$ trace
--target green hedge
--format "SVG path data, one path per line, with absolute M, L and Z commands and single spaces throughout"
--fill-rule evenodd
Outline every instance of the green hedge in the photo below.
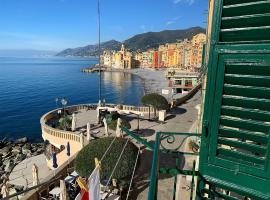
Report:
M 94 158 L 96 157 L 100 160 L 103 155 L 111 143 L 113 139 L 112 137 L 108 137 L 104 138 L 93 140 L 79 152 L 75 160 L 75 169 L 79 174 L 81 176 L 88 178 L 93 170 L 94 170 L 95 166 Z M 114 173 L 113 178 L 119 179 L 123 179 L 131 176 L 132 172 L 135 162 L 137 154 L 138 149 L 132 142 L 128 142 L 117 168 Z M 109 178 L 114 167 L 116 163 L 127 140 L 123 138 L 116 138 L 112 146 L 107 154 L 101 164 L 101 179 L 107 179 Z

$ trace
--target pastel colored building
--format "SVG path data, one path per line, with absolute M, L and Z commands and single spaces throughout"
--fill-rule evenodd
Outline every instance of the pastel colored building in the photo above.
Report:
M 183 94 L 187 93 L 191 90 L 198 85 L 199 81 L 199 74 L 197 73 L 179 71 L 177 72 L 173 71 L 175 72 L 173 73 L 168 72 L 167 75 L 169 82 L 168 86 L 172 88 L 174 94 Z
M 153 51 L 152 60 L 152 67 L 155 68 L 159 68 L 159 52 L 156 50 Z

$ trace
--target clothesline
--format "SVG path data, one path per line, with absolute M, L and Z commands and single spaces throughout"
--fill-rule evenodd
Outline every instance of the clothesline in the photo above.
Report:
M 116 137 L 114 137 L 114 138 L 105 152 L 99 162 L 100 163 L 101 163 L 107 154 L 115 140 L 116 140 Z M 97 168 L 100 166 L 98 164 L 92 172 L 90 176 L 91 178 L 91 176 L 96 169 Z
M 128 139 L 125 144 L 122 150 L 116 163 L 110 176 L 109 179 L 106 184 L 105 188 L 107 188 L 108 185 L 111 180 L 114 173 L 117 167 L 122 156 L 127 145 L 129 141 L 129 139 Z
M 132 176 L 130 182 L 128 191 L 127 195 L 126 200 L 128 200 L 129 195 L 130 193 L 131 187 L 133 180 L 136 168 L 138 159 L 139 157 L 140 151 L 140 147 L 139 147 L 136 159 L 133 170 Z
M 117 167 L 121 159 L 125 149 L 127 145 L 130 140 L 131 139 L 128 139 L 123 147 L 123 148 L 114 167 L 110 176 L 106 184 L 105 188 L 107 188 Z M 136 167 L 137 165 L 140 152 L 140 147 L 139 147 L 137 155 L 134 166 L 131 178 L 127 195 L 126 200 L 128 200 L 129 194 L 130 194 L 131 186 L 133 182 L 133 180 L 135 173 Z M 99 162 L 100 163 L 101 163 L 111 148 L 113 144 L 116 139 L 116 137 L 114 137 L 114 138 L 103 155 Z M 97 168 L 100 166 L 98 164 L 92 172 L 90 176 L 91 177 L 93 173 L 96 169 Z

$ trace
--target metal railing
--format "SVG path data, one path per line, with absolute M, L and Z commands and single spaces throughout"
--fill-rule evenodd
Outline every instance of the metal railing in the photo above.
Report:
M 76 142 L 80 142 L 80 135 L 71 131 L 67 131 L 58 129 L 52 127 L 47 124 L 48 120 L 53 119 L 56 115 L 57 117 L 57 111 L 60 109 L 55 109 L 43 115 L 40 121 L 41 125 L 42 132 L 46 132 L 45 133 L 58 138 L 62 138 L 67 140 Z M 121 105 L 120 104 L 121 109 L 119 110 L 130 111 L 134 111 L 148 113 L 153 113 L 155 112 L 154 108 L 150 107 L 138 106 L 139 107 L 128 105 Z M 69 106 L 64 109 L 72 113 L 81 110 L 85 109 L 86 110 L 93 110 L 97 108 L 97 104 L 78 104 L 80 105 Z M 106 104 L 107 107 L 115 107 L 120 106 L 116 104 Z
M 191 155 L 198 156 L 198 153 L 183 152 L 174 150 L 168 149 L 161 145 L 161 141 L 165 138 L 163 136 L 168 137 L 167 141 L 168 141 L 169 137 L 172 144 L 175 140 L 175 135 L 180 136 L 194 137 L 195 136 L 199 137 L 200 135 L 201 134 L 191 133 L 183 133 L 161 132 L 157 132 L 156 135 L 154 148 L 153 152 L 152 165 L 150 180 L 150 183 L 148 196 L 148 200 L 156 200 L 157 198 L 158 184 L 158 179 L 159 173 L 172 175 L 176 178 L 174 180 L 173 199 L 175 199 L 176 195 L 176 184 L 177 178 L 175 177 L 179 174 L 192 176 L 192 179 L 190 187 L 191 192 L 190 197 L 190 199 L 192 199 L 194 187 L 194 176 L 195 176 L 199 175 L 197 171 L 195 171 L 196 162 L 194 159 L 193 163 L 193 167 L 192 170 L 186 170 L 180 169 L 178 163 L 180 155 Z M 176 159 L 176 165 L 173 167 L 160 167 L 159 162 L 159 158 L 160 152 L 169 154 L 174 155 L 175 155 Z M 178 148 L 175 149 L 179 149 L 179 146 Z
M 174 149 L 166 149 L 161 143 L 162 140 L 167 139 L 167 142 L 171 144 L 176 141 L 175 136 L 186 136 L 186 138 L 191 137 L 200 137 L 202 134 L 192 133 L 186 133 L 164 132 L 157 132 L 156 134 L 155 141 L 154 145 L 148 142 L 136 134 L 132 132 L 125 128 L 121 129 L 128 135 L 140 143 L 144 145 L 149 149 L 153 151 L 152 166 L 151 171 L 149 191 L 148 196 L 148 200 L 157 200 L 158 182 L 158 177 L 159 173 L 172 175 L 175 177 L 174 181 L 173 199 L 175 199 L 176 193 L 176 183 L 177 179 L 176 176 L 179 174 L 192 176 L 192 180 L 190 186 L 191 193 L 189 198 L 192 199 L 194 190 L 194 177 L 198 175 L 198 171 L 195 170 L 196 162 L 194 159 L 193 166 L 192 170 L 183 170 L 178 167 L 179 157 L 185 155 L 190 155 L 197 156 L 200 154 L 196 153 L 179 151 L 180 146 Z M 174 155 L 176 158 L 176 165 L 173 167 L 159 167 L 159 154 L 164 153 L 170 155 Z M 183 143 L 179 144 L 182 145 Z

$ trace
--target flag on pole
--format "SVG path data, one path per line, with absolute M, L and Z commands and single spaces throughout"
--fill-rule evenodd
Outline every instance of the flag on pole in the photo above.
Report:
M 81 190 L 79 194 L 76 196 L 75 200 L 89 200 L 89 197 L 88 192 Z
M 78 184 L 81 189 L 80 193 L 76 196 L 75 200 L 89 200 L 88 189 L 88 187 L 85 181 L 82 177 L 78 177 L 77 180 L 76 180 Z
M 99 167 L 96 167 L 92 174 L 91 175 L 88 180 L 88 185 L 89 191 L 88 189 L 89 196 L 89 200 L 100 200 L 100 174 Z

